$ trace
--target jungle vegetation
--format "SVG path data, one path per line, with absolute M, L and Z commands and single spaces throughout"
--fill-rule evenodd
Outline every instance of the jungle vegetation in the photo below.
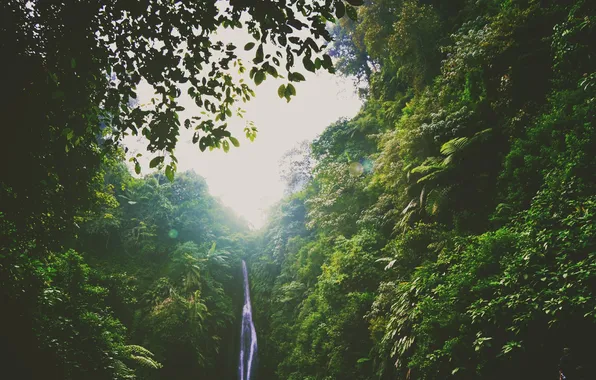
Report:
M 593 341 L 596 336 L 596 61 L 596 2 L 589 0 L 298 0 L 162 1 L 10 1 L 0 3 L 0 43 L 3 54 L 2 145 L 0 152 L 0 338 L 2 371 L 10 379 L 235 379 L 242 289 L 240 261 L 248 261 L 259 348 L 258 379 L 544 379 L 557 377 L 564 348 L 572 351 L 575 363 L 566 371 L 570 380 L 595 378 Z M 306 71 L 335 71 L 354 80 L 365 103 L 356 117 L 333 122 L 316 140 L 296 147 L 284 173 L 288 195 L 271 210 L 269 223 L 257 232 L 209 193 L 205 180 L 193 172 L 176 173 L 176 148 L 182 127 L 192 130 L 197 150 L 230 149 L 256 137 L 257 128 L 248 124 L 243 137 L 232 136 L 225 120 L 242 115 L 241 105 L 255 96 L 252 86 L 277 77 L 279 97 L 291 101 Z M 149 169 L 122 144 L 126 135 L 146 137 Z M 219 38 L 221 28 L 246 30 L 247 43 L 241 47 Z M 181 121 L 181 96 L 190 96 L 200 110 L 196 117 Z M 139 106 L 137 86 L 149 85 L 157 95 L 151 104 Z M 238 59 L 240 49 L 255 55 L 248 63 Z

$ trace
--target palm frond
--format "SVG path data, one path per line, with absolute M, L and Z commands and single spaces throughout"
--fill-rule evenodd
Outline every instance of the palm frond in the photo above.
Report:
M 154 355 L 153 353 L 144 347 L 137 345 L 128 345 L 126 346 L 125 347 L 125 351 L 129 354 L 133 355 L 133 354 L 146 356 L 147 357 L 153 357 Z
M 449 196 L 451 190 L 451 186 L 443 188 L 436 188 L 430 191 L 427 196 L 425 206 L 428 213 L 432 215 L 437 215 L 444 208 Z
M 443 169 L 443 165 L 421 165 L 411 170 L 411 173 L 428 174 L 426 173 L 432 172 Z
M 443 174 L 444 174 L 445 169 L 441 169 L 430 173 L 418 179 L 417 183 L 419 184 L 432 182 L 436 180 Z
M 213 242 L 213 243 L 209 251 L 208 250 L 208 255 L 210 255 L 214 253 L 216 248 L 216 242 Z
M 124 345 L 124 351 L 128 356 L 128 358 L 140 365 L 149 368 L 158 369 L 162 367 L 161 363 L 160 363 L 153 359 L 154 354 L 150 351 L 144 347 L 137 345 Z M 120 368 L 119 372 L 123 375 L 122 378 L 129 379 L 135 379 L 134 371 L 129 368 L 121 361 L 117 363 Z
M 454 154 L 462 150 L 470 143 L 470 139 L 466 137 L 453 138 L 455 139 L 450 140 L 443 144 L 440 150 L 441 154 L 447 156 Z

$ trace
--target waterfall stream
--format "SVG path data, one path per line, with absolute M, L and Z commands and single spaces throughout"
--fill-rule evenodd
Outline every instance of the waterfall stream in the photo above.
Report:
M 257 340 L 256 331 L 253 323 L 249 284 L 246 264 L 244 260 L 242 262 L 244 286 L 244 303 L 242 315 L 242 323 L 240 339 L 240 347 L 239 368 L 238 366 L 240 380 L 250 380 L 252 376 L 252 372 L 254 368 L 253 364 L 256 360 L 257 348 Z

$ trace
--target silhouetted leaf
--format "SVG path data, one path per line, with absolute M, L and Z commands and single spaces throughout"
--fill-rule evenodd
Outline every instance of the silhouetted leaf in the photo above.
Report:
M 349 18 L 354 21 L 357 21 L 357 12 L 355 8 L 349 5 L 347 5 L 346 8 L 346 12 Z
M 156 167 L 157 166 L 162 163 L 163 163 L 164 160 L 164 156 L 160 156 L 153 158 L 150 162 L 149 167 L 152 168 Z
M 253 61 L 253 63 L 257 64 L 263 62 L 264 56 L 263 48 L 263 44 L 260 44 L 257 50 L 255 58 Z
M 290 81 L 299 82 L 304 81 L 306 80 L 304 76 L 301 73 L 295 72 L 288 74 L 288 78 Z
M 343 1 L 340 0 L 336 2 L 336 7 L 335 14 L 338 19 L 343 18 L 346 12 L 346 8 L 343 2 Z
M 346 2 L 353 6 L 360 6 L 364 4 L 364 0 L 346 0 Z
M 314 63 L 310 60 L 310 58 L 305 56 L 303 59 L 303 64 L 304 66 L 308 71 L 315 72 L 315 67 Z

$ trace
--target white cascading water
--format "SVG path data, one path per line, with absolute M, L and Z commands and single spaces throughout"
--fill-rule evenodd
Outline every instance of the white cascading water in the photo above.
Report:
M 244 303 L 242 317 L 242 323 L 240 339 L 239 377 L 240 380 L 250 380 L 254 369 L 253 364 L 256 360 L 257 348 L 257 340 L 256 331 L 253 323 L 249 284 L 246 264 L 244 260 L 242 261 L 244 284 Z

